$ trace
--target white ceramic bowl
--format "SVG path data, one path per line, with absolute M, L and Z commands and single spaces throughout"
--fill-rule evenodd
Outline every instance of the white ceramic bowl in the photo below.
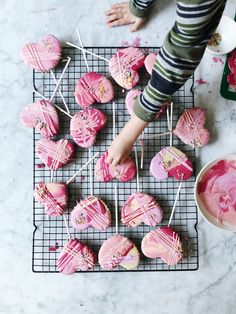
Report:
M 219 161 L 222 160 L 227 160 L 232 159 L 236 161 L 236 155 L 231 155 L 227 156 L 224 156 L 215 160 L 210 162 L 203 167 L 199 173 L 196 179 L 194 190 L 194 193 L 195 201 L 197 205 L 198 209 L 205 220 L 216 228 L 227 231 L 236 232 L 236 226 L 230 225 L 224 223 L 224 225 L 219 225 L 216 218 L 210 214 L 208 210 L 206 209 L 199 196 L 197 190 L 198 185 L 205 173 L 214 165 Z
M 207 45 L 207 50 L 212 53 L 220 55 L 229 53 L 230 52 L 236 47 L 236 22 L 232 19 L 227 16 L 223 15 L 219 24 L 215 32 L 221 35 L 221 40 L 218 46 L 211 46 Z

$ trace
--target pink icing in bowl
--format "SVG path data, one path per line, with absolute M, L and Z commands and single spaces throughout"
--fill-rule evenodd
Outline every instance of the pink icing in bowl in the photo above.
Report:
M 207 222 L 220 229 L 236 232 L 236 156 L 232 155 L 216 159 L 203 167 L 197 177 L 194 191 L 196 203 L 200 212 Z

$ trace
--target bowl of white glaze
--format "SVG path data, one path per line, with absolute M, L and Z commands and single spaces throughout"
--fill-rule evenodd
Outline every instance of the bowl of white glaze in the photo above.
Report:
M 226 54 L 232 51 L 236 46 L 236 23 L 234 20 L 227 16 L 223 15 L 219 24 L 217 28 L 207 46 L 207 50 L 212 53 L 215 54 L 221 55 Z
M 194 198 L 199 211 L 204 219 L 213 226 L 219 229 L 227 231 L 236 232 L 236 155 L 229 155 L 213 160 L 204 166 L 199 173 L 196 179 L 194 190 Z

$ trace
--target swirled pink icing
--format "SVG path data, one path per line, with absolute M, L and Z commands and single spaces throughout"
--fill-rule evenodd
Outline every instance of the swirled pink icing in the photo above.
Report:
M 206 172 L 200 179 L 197 186 L 197 192 L 199 197 L 204 205 L 205 209 L 214 217 L 215 217 L 219 225 L 222 224 L 236 225 L 236 160 L 231 159 L 225 160 L 220 160 L 206 171 Z

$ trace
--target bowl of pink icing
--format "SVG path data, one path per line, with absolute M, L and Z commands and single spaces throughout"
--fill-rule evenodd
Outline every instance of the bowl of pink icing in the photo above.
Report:
M 236 232 L 236 156 L 232 155 L 216 159 L 204 166 L 198 175 L 196 180 L 194 192 L 197 206 L 200 212 L 207 222 L 220 229 Z

